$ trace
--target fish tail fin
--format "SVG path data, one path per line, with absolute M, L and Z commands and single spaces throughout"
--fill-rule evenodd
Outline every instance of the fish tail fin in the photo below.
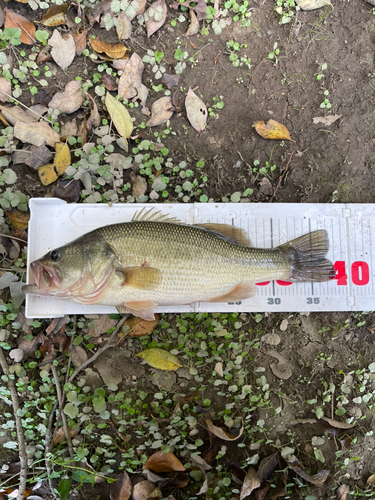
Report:
M 327 231 L 323 230 L 316 230 L 292 240 L 278 247 L 286 256 L 291 264 L 291 274 L 287 280 L 297 282 L 324 282 L 335 278 L 336 272 L 331 261 L 325 258 L 329 248 L 329 240 Z

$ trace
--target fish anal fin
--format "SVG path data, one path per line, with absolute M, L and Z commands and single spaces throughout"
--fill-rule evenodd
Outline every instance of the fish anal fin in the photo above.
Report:
M 155 319 L 154 313 L 154 309 L 158 304 L 150 300 L 144 301 L 133 301 L 127 302 L 117 307 L 118 311 L 123 314 L 126 313 L 130 313 L 136 316 L 149 321 Z
M 247 234 L 243 229 L 227 224 L 211 223 L 206 223 L 202 224 L 194 224 L 194 226 L 200 227 L 204 229 L 218 233 L 233 241 L 235 243 L 246 246 L 252 246 Z
M 242 282 L 235 286 L 231 291 L 226 294 L 213 298 L 208 302 L 233 302 L 250 298 L 256 295 L 257 291 L 255 284 L 252 282 Z
M 140 289 L 152 290 L 160 283 L 161 279 L 161 271 L 158 269 L 150 267 L 141 267 L 123 268 L 117 267 L 116 272 L 122 274 L 124 279 L 122 285 L 125 286 L 129 286 Z

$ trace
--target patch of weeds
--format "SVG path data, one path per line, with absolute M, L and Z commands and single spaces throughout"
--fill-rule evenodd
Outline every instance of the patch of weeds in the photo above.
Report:
M 176 50 L 174 55 L 174 59 L 178 61 L 175 67 L 175 72 L 176 74 L 180 74 L 185 70 L 187 65 L 185 61 L 188 57 L 189 56 L 188 52 L 182 50 L 180 46 L 181 42 L 177 39 L 176 41 L 179 45 Z
M 232 40 L 226 41 L 226 46 L 229 51 L 229 59 L 232 63 L 234 67 L 239 67 L 244 65 L 251 69 L 251 59 L 245 55 L 240 56 L 239 52 L 244 48 L 246 49 L 248 47 L 247 44 L 241 44 Z
M 217 116 L 214 110 L 219 110 L 223 109 L 224 105 L 223 96 L 219 96 L 219 98 L 217 97 L 213 97 L 213 106 L 208 108 L 208 113 L 210 117 L 212 117 Z
M 279 24 L 285 24 L 289 23 L 295 15 L 300 9 L 298 5 L 296 4 L 295 0 L 277 0 L 275 10 L 280 16 Z
M 154 73 L 154 77 L 156 80 L 161 79 L 166 70 L 166 69 L 161 63 L 164 56 L 163 52 L 154 51 L 149 49 L 147 52 L 147 54 L 143 57 L 142 61 L 152 66 L 152 72 Z
M 328 98 L 329 92 L 328 90 L 325 90 L 324 93 L 325 98 L 324 99 L 320 105 L 320 108 L 327 109 L 327 110 L 331 108 L 332 106 Z

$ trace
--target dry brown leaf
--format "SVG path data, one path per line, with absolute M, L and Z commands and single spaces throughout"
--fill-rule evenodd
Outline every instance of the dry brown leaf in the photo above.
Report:
M 260 181 L 260 192 L 267 196 L 272 196 L 273 192 L 272 184 L 271 183 L 269 179 L 265 177 L 263 177 Z
M 33 356 L 35 352 L 40 346 L 43 342 L 45 338 L 44 334 L 41 332 L 36 336 L 29 340 L 21 336 L 21 340 L 18 345 L 18 348 L 23 350 L 23 359 L 27 359 L 28 357 Z M 22 319 L 23 326 L 23 330 L 30 329 L 26 322 L 26 318 L 20 312 L 21 316 L 17 316 L 17 320 Z M 30 331 L 29 335 L 32 335 Z
M 0 5 L 0 27 L 2 27 L 4 23 L 5 17 L 4 11 Z
M 87 41 L 87 31 L 89 30 L 85 30 L 81 32 L 83 33 L 77 34 L 79 33 L 73 33 L 73 38 L 75 43 L 76 51 L 76 55 L 78 56 L 82 55 L 83 51 L 86 49 Z
M 158 0 L 153 3 L 145 13 L 144 16 L 148 38 L 150 38 L 156 31 L 162 27 L 166 19 L 167 12 L 167 8 L 166 4 L 164 0 Z
M 133 172 L 130 173 L 130 178 L 132 190 L 132 195 L 134 199 L 138 198 L 138 196 L 143 195 L 146 193 L 148 185 L 146 180 L 144 177 L 137 175 Z
M 57 446 L 56 445 L 64 442 L 67 440 L 66 437 L 65 431 L 63 427 L 61 427 L 55 432 L 53 440 L 53 446 Z M 81 430 L 77 427 L 78 428 L 69 428 L 69 434 L 70 438 L 74 438 L 79 432 Z
M 329 5 L 330 5 L 333 10 L 333 8 L 332 3 L 327 0 L 296 0 L 297 5 L 303 10 L 313 10 Z
M 357 426 L 355 425 L 357 424 L 350 424 L 343 422 L 338 421 L 324 416 L 320 419 L 330 424 L 331 427 L 338 429 L 351 429 Z
M 81 194 L 81 189 L 79 184 L 76 180 L 72 179 L 66 179 L 62 180 L 58 180 L 56 184 L 51 191 L 51 196 L 62 199 L 68 203 L 76 203 L 80 200 Z
M 4 24 L 6 28 L 17 28 L 21 30 L 21 34 L 20 38 L 21 42 L 28 45 L 32 45 L 36 43 L 35 34 L 35 27 L 33 23 L 24 17 L 18 14 L 11 10 L 4 9 L 5 13 L 5 22 Z
M 108 74 L 104 74 L 101 78 L 101 79 L 103 82 L 106 89 L 110 91 L 114 91 L 118 89 L 118 83 L 116 82 L 116 78 L 113 76 Z
M 316 124 L 321 123 L 325 126 L 329 126 L 331 125 L 340 118 L 343 116 L 341 115 L 326 115 L 328 116 L 318 117 L 314 117 L 313 119 L 313 123 Z
M 26 123 L 19 121 L 17 121 L 14 127 L 14 136 L 24 142 L 27 142 L 36 146 L 41 146 L 46 144 L 52 147 L 55 147 L 55 145 L 60 139 L 59 134 L 51 128 L 49 124 L 45 122 Z
M 12 210 L 7 210 L 6 213 L 10 219 L 13 227 L 16 229 L 27 229 L 28 227 L 28 222 L 30 218 L 30 212 L 28 211 L 24 212 L 19 210 L 15 208 L 10 209 Z
M 48 61 L 52 59 L 52 56 L 50 52 L 50 48 L 49 45 L 46 45 L 40 52 L 37 57 L 36 62 L 37 64 L 42 63 Z
M 132 20 L 137 16 L 143 14 L 144 12 L 147 1 L 148 0 L 133 0 L 132 5 L 137 6 L 137 10 L 135 11 L 134 16 L 128 9 L 126 12 L 129 19 Z
M 111 6 L 112 0 L 105 0 L 107 1 L 100 2 L 97 4 L 95 6 L 92 10 L 87 16 L 88 19 L 91 26 L 96 22 L 99 22 L 101 15 L 106 14 L 111 12 Z
M 31 149 L 31 153 L 28 158 L 25 162 L 26 165 L 32 168 L 37 169 L 41 166 L 47 163 L 52 159 L 53 155 L 51 151 L 47 147 L 43 145 L 38 147 L 32 146 Z
M 227 441 L 234 441 L 240 438 L 244 430 L 244 424 L 242 420 L 242 425 L 238 435 L 236 436 L 231 435 L 230 433 L 220 427 L 214 425 L 211 419 L 206 419 L 205 420 L 208 430 L 222 440 Z
M 185 403 L 193 401 L 193 400 L 197 395 L 198 397 L 198 391 L 194 391 L 196 392 L 189 393 L 186 395 L 180 398 L 175 407 L 173 413 L 173 415 L 177 414 L 182 408 Z M 212 467 L 208 464 L 207 465 L 206 461 L 202 458 L 198 456 L 196 458 L 201 460 L 210 468 Z M 210 470 L 209 469 L 205 469 L 208 470 Z
M 87 140 L 87 122 L 86 117 L 85 119 L 80 125 L 77 132 L 77 137 L 81 138 L 82 140 L 82 144 L 86 144 Z
M 336 494 L 336 500 L 346 500 L 347 498 L 347 496 L 350 490 L 350 488 L 347 484 L 343 484 L 337 489 Z M 368 481 L 367 484 L 369 484 Z
M 137 91 L 134 85 L 135 81 L 141 83 L 143 68 L 144 70 L 144 65 L 140 57 L 134 52 L 127 62 L 125 69 L 120 78 L 118 86 L 118 93 L 119 99 L 131 99 L 137 95 Z
M 170 6 L 176 10 L 181 9 L 179 8 L 183 6 L 183 7 L 192 8 L 195 12 L 197 16 L 197 20 L 199 21 L 203 20 L 207 18 L 207 7 L 206 0 L 198 0 L 195 4 L 195 6 L 191 7 L 191 2 L 185 2 L 183 3 L 175 2 Z
M 278 122 L 270 118 L 266 123 L 262 121 L 258 121 L 253 124 L 258 134 L 262 137 L 266 139 L 283 140 L 289 140 L 295 143 L 290 137 L 289 131 L 285 126 Z
M 131 22 L 127 16 L 126 15 L 124 11 L 123 10 L 118 17 L 118 21 L 116 27 L 116 29 L 119 40 L 125 39 L 126 40 L 130 38 L 132 33 L 132 26 Z
M 194 35 L 198 33 L 200 28 L 199 22 L 197 19 L 197 17 L 193 9 L 190 9 L 190 20 L 191 22 L 189 27 L 184 36 L 186 37 Z
M 180 76 L 179 74 L 171 75 L 164 73 L 161 81 L 168 89 L 172 89 L 173 87 L 177 87 L 179 83 Z
M 158 483 L 160 489 L 173 489 L 173 490 L 182 488 L 186 487 L 189 482 L 189 476 L 186 472 L 178 471 L 176 472 L 165 473 L 166 479 L 163 481 Z
M 164 453 L 160 451 L 153 454 L 146 462 L 143 467 L 144 469 L 148 469 L 156 473 L 168 472 L 185 471 L 185 468 L 178 458 L 171 452 Z
M 133 492 L 132 496 L 133 500 L 146 500 L 154 498 L 158 499 L 163 497 L 163 496 L 159 488 L 152 483 L 146 480 L 144 480 L 134 485 Z
M 11 96 L 11 82 L 6 80 L 6 78 L 2 77 L 0 77 L 0 102 L 9 102 L 10 97 L 8 96 Z
M 206 106 L 202 100 L 194 93 L 190 87 L 186 97 L 185 102 L 185 106 L 188 119 L 191 124 L 195 130 L 199 131 L 203 131 L 205 129 L 208 115 Z
M 245 477 L 245 479 L 240 491 L 240 500 L 244 500 L 243 499 L 251 494 L 253 490 L 257 489 L 261 485 L 261 481 L 260 481 L 256 471 L 251 465 Z
M 64 143 L 58 142 L 55 146 L 56 151 L 54 161 L 54 166 L 57 174 L 62 175 L 65 171 L 71 164 L 71 159 L 70 150 L 68 144 Z
M 65 123 L 61 126 L 60 133 L 60 140 L 62 141 L 66 141 L 68 137 L 72 137 L 71 136 L 75 137 L 77 134 L 77 128 L 76 119 L 74 119 L 70 121 Z
M 73 80 L 66 85 L 64 92 L 60 92 L 56 93 L 52 100 L 50 101 L 49 106 L 50 108 L 59 110 L 60 114 L 69 114 L 74 112 L 78 110 L 81 106 L 85 99 L 85 97 L 82 88 L 83 81 Z
M 38 116 L 34 113 L 29 113 L 19 106 L 4 106 L 0 105 L 0 108 L 6 120 L 13 126 L 19 121 L 26 123 L 33 123 L 38 120 Z
M 92 101 L 93 107 L 93 108 L 91 112 L 88 116 L 86 116 L 87 120 L 86 121 L 86 126 L 87 130 L 91 130 L 92 127 L 96 127 L 99 126 L 100 122 L 100 117 L 96 104 L 94 100 L 90 94 L 86 93 L 86 96 Z
M 293 462 L 287 462 L 288 466 L 306 481 L 310 482 L 316 486 L 321 487 L 329 476 L 330 472 L 329 470 L 321 470 L 316 474 L 312 476 L 305 472 L 301 464 L 297 459 Z
M 145 124 L 150 127 L 156 126 L 166 122 L 170 119 L 173 114 L 173 110 L 171 109 L 172 105 L 172 101 L 170 96 L 164 96 L 152 104 L 151 111 L 151 117 L 149 121 Z
M 47 164 L 40 167 L 39 166 L 38 173 L 39 177 L 41 181 L 44 186 L 47 186 L 54 182 L 58 179 L 58 176 L 56 172 L 53 164 Z
M 71 348 L 70 357 L 71 360 L 74 366 L 77 368 L 87 361 L 88 357 L 87 353 L 83 347 L 79 345 L 75 345 L 73 344 Z
M 155 313 L 155 320 L 147 321 L 141 318 L 133 316 L 127 319 L 124 324 L 124 327 L 129 327 L 130 331 L 125 335 L 128 337 L 134 338 L 142 336 L 150 335 L 154 331 L 158 324 L 159 319 L 159 315 Z
M 111 483 L 109 491 L 110 500 L 128 500 L 132 493 L 132 486 L 131 481 L 126 471 L 118 475 L 115 482 Z
M 64 15 L 70 5 L 69 3 L 65 3 L 60 5 L 51 5 L 40 21 L 41 24 L 48 27 L 53 27 L 66 24 L 65 16 Z
M 279 464 L 279 455 L 278 451 L 273 454 L 269 456 L 264 458 L 261 462 L 258 469 L 257 474 L 261 482 L 270 478 L 273 474 Z
M 116 59 L 111 62 L 112 67 L 117 70 L 124 71 L 130 59 Z
M 113 59 L 120 59 L 124 57 L 125 53 L 129 50 L 122 44 L 114 44 L 102 41 L 97 38 L 90 37 L 89 40 L 92 47 L 94 51 L 100 54 L 104 53 L 109 57 Z
M 57 64 L 63 69 L 65 69 L 70 66 L 73 61 L 75 57 L 76 51 L 75 43 L 72 35 L 68 33 L 63 36 L 62 37 L 59 31 L 55 29 L 52 36 L 48 41 L 48 43 L 52 48 L 51 53 L 52 57 Z

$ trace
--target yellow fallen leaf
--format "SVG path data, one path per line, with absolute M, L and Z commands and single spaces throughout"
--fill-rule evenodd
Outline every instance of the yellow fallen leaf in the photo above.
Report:
M 162 370 L 169 371 L 175 371 L 183 366 L 179 362 L 178 358 L 167 351 L 161 349 L 155 348 L 150 348 L 135 355 L 139 357 L 152 367 Z
M 120 135 L 126 139 L 131 135 L 133 128 L 133 123 L 131 117 L 128 112 L 124 105 L 117 101 L 108 91 L 105 100 L 105 104 L 113 122 L 116 128 Z
M 38 171 L 39 177 L 43 185 L 47 186 L 52 183 L 56 181 L 58 178 L 58 176 L 56 172 L 53 164 L 46 164 L 39 167 Z
M 58 175 L 62 175 L 71 163 L 71 159 L 70 150 L 67 143 L 56 143 L 56 152 L 54 162 L 55 170 Z
M 13 228 L 22 230 L 28 228 L 28 222 L 30 218 L 30 212 L 28 211 L 24 212 L 19 210 L 15 208 L 6 211 L 7 216 L 10 218 Z
M 124 57 L 125 53 L 129 50 L 121 43 L 117 44 L 109 43 L 102 41 L 96 38 L 90 37 L 89 41 L 94 51 L 100 54 L 104 53 L 109 57 L 113 59 L 120 59 Z
M 296 142 L 290 138 L 290 135 L 288 130 L 285 126 L 278 122 L 271 119 L 267 121 L 269 122 L 258 121 L 253 124 L 258 134 L 264 138 L 269 139 L 273 139 L 288 140 Z
M 41 19 L 40 23 L 48 27 L 54 27 L 60 25 L 66 25 L 66 21 L 64 15 L 70 5 L 69 3 L 65 3 L 61 5 L 52 5 Z

